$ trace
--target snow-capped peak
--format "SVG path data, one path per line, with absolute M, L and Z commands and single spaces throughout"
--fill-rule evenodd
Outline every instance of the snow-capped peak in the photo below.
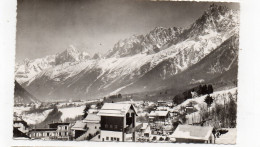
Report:
M 86 52 L 81 52 L 72 45 L 70 45 L 69 48 L 68 48 L 64 51 L 56 56 L 55 61 L 56 65 L 57 65 L 67 62 L 76 62 L 85 60 L 90 58 L 89 54 Z

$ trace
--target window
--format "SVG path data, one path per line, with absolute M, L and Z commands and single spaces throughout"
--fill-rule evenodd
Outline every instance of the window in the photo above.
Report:
M 109 140 L 109 137 L 106 137 L 106 140 Z
M 115 136 L 113 140 L 116 140 L 117 138 Z
M 67 126 L 65 126 L 65 130 L 67 130 Z
M 104 138 L 102 138 L 102 141 L 104 141 Z
M 47 133 L 47 136 L 49 136 L 49 133 Z
M 97 129 L 96 125 L 95 128 L 96 129 Z
M 113 141 L 113 137 L 111 137 L 111 141 Z
M 119 138 L 117 138 L 117 141 L 119 141 Z

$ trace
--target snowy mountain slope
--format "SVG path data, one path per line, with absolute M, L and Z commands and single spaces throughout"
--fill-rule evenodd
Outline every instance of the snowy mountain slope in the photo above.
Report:
M 60 99 L 83 98 L 90 99 L 103 97 L 114 91 L 127 93 L 144 91 L 169 87 L 174 87 L 173 83 L 179 87 L 189 85 L 190 81 L 204 79 L 204 75 L 201 71 L 207 70 L 209 76 L 211 74 L 212 78 L 205 79 L 206 82 L 213 78 L 230 71 L 220 68 L 223 62 L 225 68 L 233 69 L 234 66 L 227 67 L 225 62 L 230 63 L 230 58 L 235 64 L 237 60 L 236 56 L 229 56 L 229 49 L 226 49 L 227 55 L 217 52 L 209 58 L 206 57 L 219 48 L 225 48 L 225 41 L 230 39 L 234 34 L 238 34 L 239 28 L 239 12 L 228 9 L 220 6 L 212 5 L 191 27 L 185 30 L 174 28 L 167 29 L 159 27 L 153 30 L 147 35 L 132 36 L 128 39 L 120 41 L 107 53 L 106 58 L 90 59 L 88 58 L 81 60 L 78 53 L 72 49 L 73 54 L 69 56 L 64 56 L 71 51 L 60 54 L 59 63 L 55 62 L 54 66 L 45 69 L 38 73 L 33 77 L 29 79 L 22 84 L 29 91 L 41 99 Z M 199 72 L 191 67 L 197 65 L 202 70 Z M 224 58 L 217 62 L 218 55 Z M 211 64 L 209 68 L 207 63 L 215 63 Z M 195 78 L 188 78 L 193 76 L 199 76 Z M 232 45 L 232 40 L 227 43 Z M 202 66 L 204 61 L 207 66 Z
M 23 84 L 23 83 L 28 81 L 38 74 L 45 70 L 46 70 L 49 68 L 55 67 L 57 65 L 62 64 L 68 62 L 76 62 L 85 61 L 85 60 L 90 58 L 90 56 L 88 53 L 84 52 L 79 52 L 75 47 L 71 45 L 70 47 L 61 53 L 54 55 L 50 55 L 45 57 L 32 60 L 26 59 L 21 63 L 16 64 L 15 69 L 15 79 L 16 79 L 18 83 Z
M 16 81 L 15 82 L 14 97 L 14 104 L 26 104 L 33 103 L 37 103 L 40 101 L 38 100 L 32 95 L 28 92 Z
M 187 69 L 179 73 L 174 76 L 168 75 L 167 72 L 171 70 L 166 68 L 172 67 L 173 62 L 170 60 L 166 60 L 162 62 L 152 70 L 146 73 L 146 75 L 144 76 L 135 83 L 128 87 L 130 89 L 125 89 L 122 91 L 131 91 L 138 92 L 150 90 L 157 90 L 166 88 L 170 88 L 179 89 L 193 85 L 191 81 L 196 81 L 200 80 L 204 82 L 201 83 L 228 83 L 228 82 L 236 84 L 237 79 L 238 59 L 238 48 L 239 42 L 238 38 L 239 38 L 237 34 L 232 36 L 213 51 L 202 59 L 198 63 L 191 66 Z M 166 72 L 157 72 L 159 71 L 168 71 Z M 162 81 L 162 77 L 164 78 Z
M 15 79 L 16 79 L 18 83 L 22 84 L 41 72 L 42 71 L 49 68 L 53 67 L 55 64 L 55 55 L 51 55 L 43 58 L 40 58 L 32 60 L 26 59 L 21 63 L 16 64 L 15 69 Z

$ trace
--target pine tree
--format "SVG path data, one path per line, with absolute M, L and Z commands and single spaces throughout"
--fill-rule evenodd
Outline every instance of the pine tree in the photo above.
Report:
M 90 105 L 87 104 L 83 111 L 83 119 L 85 119 L 86 118 L 88 114 L 88 110 L 90 109 Z
M 208 85 L 207 92 L 207 94 L 209 94 L 213 93 L 213 87 L 210 83 L 210 85 Z
M 207 95 L 207 96 L 204 100 L 205 103 L 207 103 L 207 106 L 210 107 L 213 102 L 213 98 L 209 95 Z

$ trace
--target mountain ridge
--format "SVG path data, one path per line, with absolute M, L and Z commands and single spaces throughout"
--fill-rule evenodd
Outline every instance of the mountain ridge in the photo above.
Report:
M 239 34 L 239 12 L 213 5 L 209 9 L 188 28 L 184 30 L 179 28 L 168 28 L 157 27 L 145 35 L 136 35 L 120 41 L 115 44 L 114 48 L 107 53 L 104 58 L 97 57 L 97 59 L 93 58 L 88 58 L 84 60 L 80 60 L 65 62 L 68 60 L 61 60 L 61 63 L 44 69 L 22 83 L 27 90 L 42 99 L 58 99 L 62 98 L 67 99 L 81 98 L 90 99 L 103 97 L 112 93 L 117 92 L 130 93 L 135 91 L 128 87 L 140 87 L 141 85 L 149 87 L 149 84 L 145 85 L 141 84 L 136 84 L 146 78 L 149 83 L 159 84 L 165 84 L 164 89 L 173 86 L 162 81 L 172 80 L 180 75 L 215 51 L 218 47 L 235 34 Z M 157 77 L 151 78 L 148 73 L 152 73 L 152 70 Z M 189 79 L 193 82 L 201 79 Z M 160 81 L 157 83 L 155 79 Z

